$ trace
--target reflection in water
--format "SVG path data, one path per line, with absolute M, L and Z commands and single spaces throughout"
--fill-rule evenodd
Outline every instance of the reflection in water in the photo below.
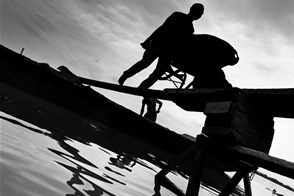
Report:
M 1 195 L 82 195 L 118 195 L 137 195 L 153 195 L 159 196 L 161 191 L 166 193 L 166 189 L 171 191 L 164 195 L 171 195 L 172 192 L 176 195 L 183 195 L 183 192 L 175 186 L 168 186 L 172 183 L 167 179 L 162 179 L 159 181 L 153 178 L 159 168 L 164 164 L 154 156 L 149 155 L 148 161 L 143 161 L 135 156 L 131 150 L 112 146 L 116 144 L 106 141 L 101 143 L 96 140 L 94 144 L 79 138 L 62 134 L 57 132 L 44 130 L 12 117 L 2 116 L 2 112 L 0 118 L 15 125 L 38 134 L 22 134 L 21 131 L 15 131 L 13 126 L 4 126 L 5 139 L 1 138 L 1 147 L 6 147 L 1 149 L 1 157 L 0 161 L 3 173 L 1 173 L 1 180 L 4 179 L 5 183 L 1 182 L 0 186 L 4 185 L 0 191 Z M 257 175 L 252 182 L 253 189 L 262 195 L 269 193 L 265 187 L 265 180 Z M 51 173 L 47 173 L 48 163 L 53 162 L 65 171 L 70 171 L 70 176 Z M 87 157 L 83 150 L 86 146 L 88 150 L 95 150 L 95 153 L 100 154 L 98 161 L 91 157 Z M 275 189 L 285 195 L 292 195 L 293 193 L 283 189 L 275 184 L 268 184 L 271 190 Z M 202 187 L 202 192 L 205 188 L 205 195 L 216 195 L 216 191 L 209 187 Z M 47 143 L 42 144 L 43 141 L 48 142 L 48 138 L 54 141 L 54 148 L 49 148 Z M 180 175 L 187 183 L 187 176 L 180 173 L 176 173 Z M 54 172 L 60 170 L 53 168 L 48 168 Z M 78 143 L 82 144 L 82 146 L 74 147 Z M 65 194 L 47 194 L 61 192 Z M 124 189 L 128 189 L 128 193 L 124 193 Z M 101 157 L 106 162 L 100 162 Z M 161 187 L 167 188 L 160 191 Z M 124 175 L 130 173 L 135 175 Z M 154 192 L 152 189 L 155 183 Z M 135 177 L 140 176 L 139 180 Z M 41 141 L 33 141 L 39 139 Z M 40 137 L 35 136 L 40 134 Z M 36 170 L 35 166 L 39 167 Z M 73 190 L 73 193 L 68 193 Z
M 70 154 L 64 153 L 54 149 L 48 148 L 48 150 L 68 161 L 75 165 L 75 167 L 73 167 L 61 162 L 55 161 L 56 163 L 73 173 L 72 178 L 66 182 L 75 192 L 74 194 L 65 194 L 68 195 L 85 195 L 74 186 L 74 184 L 79 185 L 84 185 L 83 180 L 90 184 L 95 189 L 91 190 L 83 190 L 89 195 L 103 195 L 103 193 L 107 193 L 109 195 L 115 195 L 105 190 L 83 176 L 81 175 L 83 174 L 87 176 L 91 177 L 104 183 L 112 184 L 112 182 L 103 177 L 98 175 L 86 168 L 77 163 L 79 162 L 94 168 L 98 167 L 92 163 L 79 155 L 79 150 L 66 143 L 66 141 L 72 141 L 71 139 L 59 133 L 49 132 L 43 131 L 39 129 L 26 125 L 17 120 L 8 117 L 0 116 L 0 118 L 14 124 L 25 128 L 36 133 L 48 136 L 57 142 L 62 149 L 63 149 Z M 76 138 L 74 138 L 85 145 L 89 145 L 89 143 Z M 123 185 L 125 183 L 119 182 Z
M 121 169 L 124 169 L 130 172 L 133 171 L 128 167 L 132 167 L 131 168 L 136 165 L 136 159 L 135 157 L 131 158 L 128 157 L 130 156 L 121 155 L 117 155 L 117 157 L 116 158 L 112 157 L 111 156 L 109 160 L 111 161 L 110 165 L 111 164 Z
M 183 196 L 185 195 L 183 191 L 179 189 L 176 185 L 165 176 L 159 178 L 155 178 L 155 181 L 154 192 L 153 196 L 161 196 L 161 191 L 160 193 L 161 186 L 165 187 L 166 188 L 178 196 Z
M 4 116 L 0 116 L 0 118 L 15 125 L 20 126 L 35 133 L 41 134 L 49 137 L 55 141 L 61 147 L 62 151 L 55 149 L 46 147 L 48 151 L 63 159 L 63 161 L 52 160 L 57 164 L 68 171 L 72 173 L 71 177 L 65 182 L 75 193 L 68 193 L 65 195 L 76 195 L 74 196 L 83 195 L 101 195 L 105 194 L 110 195 L 116 195 L 98 185 L 106 186 L 105 184 L 113 185 L 114 182 L 123 186 L 126 186 L 126 183 L 119 180 L 119 176 L 125 178 L 124 172 L 122 171 L 132 172 L 133 169 L 137 164 L 150 171 L 155 172 L 155 169 L 149 166 L 144 162 L 140 160 L 130 152 L 114 152 L 117 154 L 114 155 L 110 153 L 105 149 L 98 147 L 99 150 L 109 157 L 108 159 L 109 161 L 105 163 L 106 165 L 102 166 L 105 170 L 107 172 L 114 174 L 115 178 L 105 173 L 99 175 L 93 171 L 98 170 L 102 171 L 96 165 L 81 155 L 78 149 L 68 143 L 77 141 L 83 144 L 83 145 L 90 146 L 90 143 L 79 138 L 74 138 L 58 133 L 40 129 L 20 120 Z M 156 184 L 157 189 L 155 195 L 160 195 L 159 189 L 160 185 Z M 152 185 L 149 187 L 152 193 Z M 98 164 L 101 166 L 101 163 Z
M 91 149 L 94 148 L 89 141 L 81 140 L 83 139 L 61 134 L 60 132 L 46 131 L 33 127 L 14 119 L 0 116 L 0 118 L 12 123 L 23 127 L 30 131 L 47 136 L 54 140 L 62 150 L 57 150 L 56 148 L 44 147 L 52 153 L 62 159 L 58 162 L 55 157 L 53 161 L 61 167 L 73 174 L 67 179 L 63 179 L 65 182 L 75 193 L 65 195 L 101 195 L 105 194 L 110 195 L 115 195 L 113 191 L 118 192 L 121 190 L 129 189 L 129 194 L 124 192 L 124 195 L 136 195 L 136 188 L 141 190 L 137 195 L 150 195 L 159 196 L 163 192 L 173 193 L 176 195 L 183 195 L 183 191 L 178 188 L 167 178 L 161 179 L 154 179 L 154 177 L 157 172 L 152 166 L 159 167 L 163 165 L 161 160 L 157 160 L 157 157 L 151 156 L 149 161 L 147 162 L 141 160 L 135 156 L 129 148 L 121 148 L 112 142 L 107 143 L 107 146 L 103 145 L 103 148 L 98 145 L 96 149 L 103 153 L 102 159 L 105 159 L 106 163 L 96 162 L 98 161 L 93 162 L 93 158 L 85 158 L 80 152 L 80 150 L 87 146 Z M 126 177 L 125 174 L 133 171 L 136 166 L 140 167 L 139 172 Z M 86 146 L 74 147 L 68 143 L 78 143 L 76 141 Z M 181 176 L 186 180 L 187 177 L 180 173 L 177 174 L 173 173 L 173 175 Z M 140 171 L 150 176 L 145 179 L 145 176 L 140 174 Z M 127 185 L 134 186 L 134 188 L 127 187 Z M 141 179 L 135 179 L 139 175 Z M 161 187 L 167 188 L 162 190 Z M 147 180 L 147 184 L 143 182 Z M 151 163 L 152 167 L 148 165 Z M 139 194 L 143 192 L 146 194 Z
M 94 164 L 80 154 L 78 149 L 68 144 L 68 142 L 72 142 L 77 141 L 87 146 L 91 146 L 89 142 L 75 137 L 71 140 L 72 136 L 66 136 L 60 133 L 51 131 L 52 132 L 46 131 L 26 125 L 28 123 L 22 123 L 18 120 L 1 116 L 0 117 L 9 122 L 22 127 L 39 134 L 47 136 L 54 140 L 65 152 L 51 148 L 46 148 L 51 152 L 64 160 L 64 162 L 55 160 L 53 161 L 63 168 L 72 173 L 71 177 L 65 182 L 75 193 L 65 195 L 73 195 L 77 196 L 84 195 L 103 195 L 104 193 L 108 195 L 115 195 L 99 185 L 100 184 L 110 184 L 116 183 L 125 187 L 127 183 L 117 180 L 121 177 L 126 178 L 123 171 L 132 172 L 134 166 L 139 165 L 155 174 L 156 170 L 140 160 L 130 152 L 122 152 L 121 149 L 116 150 L 112 146 L 110 149 L 117 154 L 115 156 L 104 149 L 100 147 L 98 149 L 109 157 L 107 161 L 103 167 L 103 168 L 110 173 L 115 174 L 116 178 L 112 177 L 105 173 L 100 174 L 94 173 L 95 169 L 101 170 Z M 183 195 L 182 191 L 178 189 L 174 189 L 175 186 L 168 186 L 171 182 L 167 179 L 163 180 L 155 180 L 154 195 L 160 196 L 160 187 L 162 186 L 166 188 L 177 195 Z M 156 161 L 156 156 L 152 162 L 158 166 L 161 160 Z M 152 185 L 149 187 L 152 192 Z M 137 183 L 136 181 L 131 183 Z
M 82 174 L 84 174 L 88 175 L 88 170 L 86 171 L 84 171 L 85 168 L 79 166 L 75 167 L 77 168 L 69 166 L 63 163 L 57 162 L 59 165 L 72 172 L 73 174 L 72 178 L 68 181 L 66 183 L 76 192 L 73 194 L 66 194 L 69 195 L 73 195 L 77 196 L 84 195 L 81 191 L 77 189 L 74 185 L 81 185 L 85 184 L 82 182 L 85 181 L 90 184 L 93 188 L 93 190 L 84 190 L 87 194 L 91 196 L 98 195 L 103 195 L 103 193 L 107 193 L 109 195 L 115 195 L 103 189 L 96 184 L 84 177 Z M 111 182 L 97 175 L 96 177 L 98 178 L 95 178 L 108 183 L 112 183 Z M 94 176 L 91 174 L 90 174 L 90 175 Z

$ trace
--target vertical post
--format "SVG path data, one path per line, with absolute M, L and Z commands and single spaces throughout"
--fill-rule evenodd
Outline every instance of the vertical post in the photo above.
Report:
M 247 174 L 249 173 L 245 174 L 243 178 L 245 191 L 245 196 L 252 196 L 251 184 L 250 183 L 249 174 Z
M 164 177 L 174 168 L 182 161 L 188 157 L 189 155 L 193 153 L 195 148 L 195 144 L 193 144 L 190 146 L 178 156 L 170 163 L 157 174 L 154 176 L 159 179 Z
M 202 178 L 202 176 L 204 165 L 205 148 L 204 145 L 204 137 L 200 135 L 199 134 L 196 138 L 194 151 L 193 153 L 192 170 L 190 176 L 186 193 L 186 196 L 194 196 L 198 195 Z

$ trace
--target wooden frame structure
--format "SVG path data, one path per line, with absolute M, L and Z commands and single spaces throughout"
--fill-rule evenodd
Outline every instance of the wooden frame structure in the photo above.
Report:
M 166 184 L 174 190 L 177 190 L 174 184 L 165 178 L 165 175 L 177 167 L 177 165 L 191 155 L 193 156 L 193 164 L 188 185 L 185 196 L 194 196 L 198 194 L 202 178 L 202 172 L 205 166 L 209 166 L 224 170 L 233 171 L 237 171 L 233 177 L 220 193 L 219 196 L 225 196 L 231 194 L 239 182 L 243 179 L 246 196 L 252 196 L 249 173 L 260 167 L 287 177 L 294 179 L 294 163 L 274 157 L 268 155 L 272 142 L 274 134 L 274 117 L 294 118 L 294 89 L 240 89 L 236 88 L 228 89 L 166 89 L 162 92 L 156 90 L 136 89 L 129 87 L 125 87 L 118 89 L 115 85 L 111 85 L 101 82 L 78 77 L 83 83 L 108 89 L 114 89 L 121 92 L 139 95 L 146 95 L 172 101 L 185 110 L 203 112 L 207 115 L 205 125 L 202 130 L 202 134 L 198 135 L 194 144 L 178 155 L 178 157 L 160 172 L 156 175 L 155 180 L 160 183 Z M 181 192 L 177 191 L 180 196 Z
M 240 89 L 232 89 L 215 92 L 212 99 L 205 104 L 204 112 L 207 117 L 201 134 L 196 136 L 196 142 L 181 154 L 171 163 L 164 169 L 156 175 L 158 181 L 165 181 L 165 175 L 172 170 L 182 161 L 189 156 L 193 155 L 193 164 L 185 196 L 193 196 L 198 195 L 202 179 L 202 173 L 205 166 L 214 167 L 226 171 L 236 171 L 236 173 L 219 194 L 219 196 L 225 196 L 230 195 L 241 180 L 243 179 L 246 196 L 252 196 L 251 187 L 249 177 L 249 173 L 261 167 L 284 176 L 294 179 L 294 163 L 273 157 L 268 155 L 274 135 L 273 122 L 274 112 L 260 104 L 258 99 L 251 96 L 252 94 Z M 285 109 L 285 115 L 290 116 Z M 274 90 L 270 93 L 274 94 Z

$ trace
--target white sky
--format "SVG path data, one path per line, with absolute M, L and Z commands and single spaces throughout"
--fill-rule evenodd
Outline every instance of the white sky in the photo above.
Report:
M 20 51 L 24 47 L 26 56 L 36 61 L 48 63 L 55 68 L 63 64 L 78 75 L 112 83 L 117 83 L 117 79 L 124 71 L 141 58 L 144 51 L 139 44 L 145 40 L 172 12 L 179 11 L 187 13 L 191 5 L 197 1 L 185 0 L 34 0 L 1 0 L 1 27 L 0 31 L 1 44 L 15 51 Z M 224 68 L 228 81 L 234 86 L 242 88 L 294 88 L 294 62 L 293 58 L 294 44 L 294 0 L 220 0 L 214 1 L 202 0 L 205 10 L 203 17 L 199 20 L 194 22 L 195 33 L 205 33 L 215 35 L 231 43 L 238 52 L 240 57 L 240 62 L 234 66 Z M 205 118 L 204 114 L 186 112 L 169 102 L 164 102 L 162 111 L 159 115 L 157 122 L 179 133 L 187 133 L 194 136 L 200 133 Z M 294 119 L 275 119 L 276 132 L 270 154 L 294 162 Z M 114 101 L 139 113 L 142 98 L 99 89 L 95 89 Z M 154 65 L 126 81 L 125 85 L 138 86 L 142 80 L 146 78 L 154 68 Z M 159 82 L 151 88 L 158 89 L 174 87 L 167 82 Z

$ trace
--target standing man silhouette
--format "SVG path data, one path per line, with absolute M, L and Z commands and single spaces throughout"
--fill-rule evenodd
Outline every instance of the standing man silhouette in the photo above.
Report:
M 141 116 L 143 116 L 145 105 L 147 106 L 147 111 L 144 116 L 146 118 L 154 122 L 155 122 L 157 118 L 157 114 L 159 113 L 162 106 L 162 102 L 155 98 L 148 97 L 144 97 L 144 99 L 142 101 L 142 105 L 140 113 Z M 158 104 L 158 108 L 156 109 L 157 104 Z
M 204 11 L 204 7 L 201 3 L 196 3 L 192 5 L 188 14 L 177 12 L 172 13 L 161 26 L 154 31 L 141 45 L 145 50 L 142 59 L 136 63 L 122 74 L 118 81 L 122 86 L 126 79 L 131 77 L 137 73 L 148 67 L 157 57 L 159 57 L 156 68 L 149 76 L 149 77 L 140 84 L 139 87 L 144 88 L 148 88 L 151 86 L 168 70 L 172 60 L 163 54 L 172 49 L 177 47 L 181 47 L 181 44 L 190 39 L 194 32 L 193 21 L 199 19 L 203 15 Z

